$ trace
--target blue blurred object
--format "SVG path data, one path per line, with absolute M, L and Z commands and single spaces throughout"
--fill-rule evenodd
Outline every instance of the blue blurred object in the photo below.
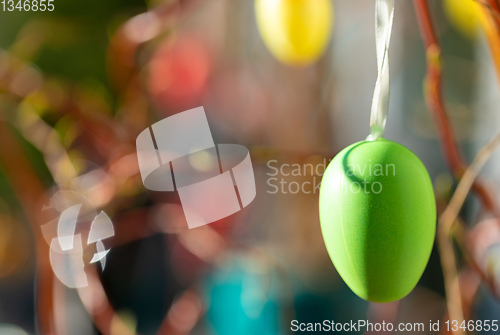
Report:
M 257 334 L 264 335 L 272 335 L 281 334 L 282 306 L 279 301 L 278 276 L 267 264 L 243 255 L 232 257 L 205 279 L 203 283 L 207 305 L 205 320 L 209 334 L 226 335 L 253 335 Z

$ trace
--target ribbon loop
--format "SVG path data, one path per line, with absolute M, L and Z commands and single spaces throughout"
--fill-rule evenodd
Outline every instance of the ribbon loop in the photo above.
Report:
M 375 23 L 375 28 L 377 63 L 378 74 L 375 86 L 371 109 L 370 126 L 370 134 L 367 140 L 375 140 L 384 135 L 389 105 L 389 89 L 390 85 L 389 78 L 389 61 L 388 52 L 393 24 L 394 8 L 394 4 L 395 0 L 376 0 Z

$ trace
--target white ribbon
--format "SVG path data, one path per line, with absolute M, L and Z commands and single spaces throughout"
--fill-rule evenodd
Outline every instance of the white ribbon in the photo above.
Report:
M 376 0 L 375 23 L 375 30 L 378 74 L 375 86 L 371 109 L 370 126 L 370 134 L 367 140 L 375 140 L 383 135 L 385 131 L 387 117 L 389 105 L 389 61 L 388 52 L 393 24 L 394 8 L 394 4 L 395 0 Z

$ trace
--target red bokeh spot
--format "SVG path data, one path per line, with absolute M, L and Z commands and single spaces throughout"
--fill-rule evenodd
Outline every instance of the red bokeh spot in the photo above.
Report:
M 211 65 L 211 60 L 207 47 L 197 38 L 190 36 L 178 37 L 173 43 L 167 43 L 159 47 L 153 56 L 150 64 L 149 73 L 149 89 L 153 99 L 158 105 L 170 114 L 181 111 L 185 109 L 196 107 L 200 102 L 205 91 Z

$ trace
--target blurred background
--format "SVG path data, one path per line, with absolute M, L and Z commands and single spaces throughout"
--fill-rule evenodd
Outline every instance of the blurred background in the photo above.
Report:
M 370 304 L 353 294 L 335 271 L 322 241 L 318 213 L 318 188 L 324 165 L 347 145 L 365 139 L 369 133 L 369 112 L 377 73 L 374 28 L 375 1 L 318 0 L 315 10 L 300 12 L 304 21 L 287 23 L 302 30 L 304 22 L 326 22 L 313 34 L 324 36 L 317 51 L 298 59 L 265 36 L 279 29 L 279 21 L 258 13 L 253 1 L 237 0 L 91 0 L 83 1 L 55 1 L 53 11 L 8 10 L 8 1 L 0 12 L 0 334 L 218 334 L 222 335 L 291 334 L 291 320 L 305 322 L 364 320 L 402 322 L 427 322 L 448 319 L 440 257 L 436 247 L 418 287 L 399 303 Z M 188 230 L 177 193 L 148 191 L 142 184 L 135 148 L 137 134 L 158 120 L 203 105 L 216 143 L 238 143 L 249 148 L 256 180 L 257 196 L 244 210 L 207 226 Z M 474 11 L 495 9 L 472 0 L 430 1 L 432 16 L 442 49 L 443 90 L 450 126 L 468 162 L 500 127 L 499 90 L 490 41 Z M 405 145 L 418 155 L 427 167 L 435 187 L 439 215 L 447 205 L 459 179 L 449 168 L 439 142 L 439 130 L 424 99 L 426 56 L 413 1 L 397 1 L 390 52 L 391 76 L 390 110 L 385 137 Z M 459 217 L 465 227 L 476 233 L 457 247 L 464 314 L 467 319 L 496 319 L 500 314 L 500 306 L 495 297 L 500 271 L 500 234 L 495 216 L 487 213 L 477 197 L 470 195 Z M 89 263 L 99 245 L 81 245 L 76 256 L 85 261 L 83 271 L 50 254 L 60 215 L 73 205 L 82 205 L 76 230 L 85 237 L 94 216 L 104 210 L 114 227 L 114 236 L 101 241 L 108 252 L 104 262 Z M 496 203 L 500 189 L 500 154 L 495 154 L 481 176 Z M 489 281 L 467 262 L 463 248 L 471 250 Z M 85 278 L 88 285 L 76 288 L 76 279 Z

